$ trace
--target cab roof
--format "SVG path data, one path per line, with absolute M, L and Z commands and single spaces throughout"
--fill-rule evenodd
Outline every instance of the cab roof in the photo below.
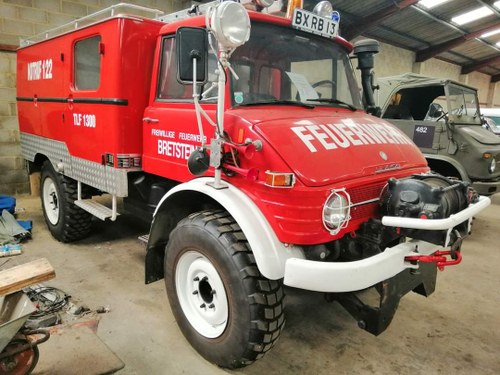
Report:
M 161 28 L 160 33 L 163 35 L 169 34 L 173 34 L 180 27 L 205 27 L 205 15 L 200 15 L 173 22 L 167 24 Z M 291 27 L 291 20 L 285 17 L 281 17 L 264 13 L 252 11 L 248 11 L 249 16 L 252 21 L 262 22 L 272 24 L 288 27 Z M 352 44 L 347 41 L 344 38 L 337 36 L 334 40 L 348 50 L 349 52 L 352 51 Z

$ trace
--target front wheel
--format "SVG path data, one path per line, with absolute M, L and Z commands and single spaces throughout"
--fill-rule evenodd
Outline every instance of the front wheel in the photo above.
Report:
M 184 335 L 193 347 L 207 360 L 223 367 L 230 368 L 242 367 L 260 358 L 276 343 L 284 325 L 284 294 L 281 280 L 268 280 L 260 274 L 249 246 L 243 233 L 232 217 L 225 211 L 203 211 L 192 215 L 182 220 L 172 232 L 166 249 L 165 264 L 165 281 L 171 309 Z

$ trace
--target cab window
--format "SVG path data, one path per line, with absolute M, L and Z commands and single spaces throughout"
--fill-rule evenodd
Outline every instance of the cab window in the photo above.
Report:
M 163 40 L 161 58 L 160 70 L 157 94 L 157 99 L 163 100 L 176 99 L 192 99 L 192 85 L 183 85 L 177 81 L 177 64 L 175 42 L 175 38 L 170 37 Z

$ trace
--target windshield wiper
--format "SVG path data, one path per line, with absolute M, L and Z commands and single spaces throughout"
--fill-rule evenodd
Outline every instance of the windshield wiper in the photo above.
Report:
M 312 101 L 328 103 L 334 104 L 338 104 L 344 106 L 348 108 L 353 112 L 357 110 L 357 108 L 350 104 L 345 102 L 338 99 L 328 98 L 318 98 L 314 99 L 306 99 L 306 101 Z
M 315 108 L 315 106 L 314 105 L 296 101 L 288 100 L 269 99 L 269 100 L 258 101 L 246 103 L 239 104 L 239 106 L 245 106 L 266 105 L 290 105 L 299 106 L 307 108 Z

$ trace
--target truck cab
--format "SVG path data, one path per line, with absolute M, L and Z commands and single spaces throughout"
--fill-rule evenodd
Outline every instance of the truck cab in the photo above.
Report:
M 476 89 L 452 80 L 427 77 L 411 73 L 399 76 L 379 78 L 377 81 L 380 87 L 379 98 L 382 111 L 382 118 L 389 120 L 411 138 L 424 154 L 431 169 L 440 174 L 461 179 L 470 183 L 480 194 L 490 195 L 500 191 L 500 168 L 496 167 L 500 160 L 500 138 L 483 128 Z
M 339 37 L 337 44 L 323 37 L 291 28 L 289 19 L 254 12 L 249 14 L 252 31 L 249 41 L 234 51 L 229 59 L 230 68 L 225 89 L 227 98 L 224 103 L 224 138 L 241 149 L 225 150 L 222 162 L 222 176 L 250 196 L 256 197 L 255 204 L 274 219 L 269 221 L 281 242 L 289 243 L 324 242 L 330 238 L 313 207 L 322 208 L 324 198 L 329 195 L 335 184 L 381 186 L 387 182 L 384 173 L 370 176 L 378 170 L 400 175 L 427 171 L 425 161 L 408 138 L 387 123 L 365 113 L 349 57 L 351 46 Z M 157 61 L 154 67 L 149 105 L 145 111 L 143 130 L 143 170 L 149 174 L 185 182 L 193 177 L 186 166 L 191 153 L 202 143 L 216 137 L 216 128 L 203 118 L 201 134 L 196 123 L 192 86 L 179 83 L 177 79 L 175 32 L 181 26 L 201 27 L 205 21 L 201 17 L 163 26 L 157 48 Z M 362 211 L 353 207 L 349 229 L 357 228 L 377 207 L 373 202 Z M 200 96 L 200 103 L 209 116 L 215 118 L 217 100 L 210 91 Z M 274 186 L 267 181 L 274 176 L 288 178 L 288 184 Z M 308 201 L 310 208 L 305 212 L 302 206 L 297 204 L 308 191 L 312 193 Z M 199 91 L 209 90 L 216 78 L 209 75 L 208 80 Z M 258 150 L 250 156 L 242 149 L 258 143 Z M 376 199 L 380 191 L 373 186 L 372 191 L 365 199 Z M 208 53 L 208 67 L 216 65 L 214 53 Z M 338 158 L 340 154 L 350 163 L 341 163 Z M 213 175 L 215 171 L 209 168 L 204 175 Z M 284 218 L 281 213 L 285 207 L 288 217 Z M 296 222 L 302 216 L 301 225 Z

